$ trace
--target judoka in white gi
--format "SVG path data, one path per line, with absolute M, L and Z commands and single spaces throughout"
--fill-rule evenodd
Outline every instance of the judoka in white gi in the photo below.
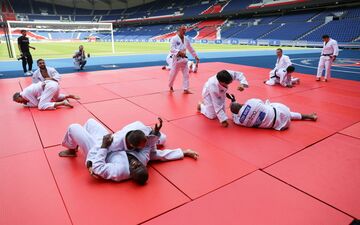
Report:
M 86 55 L 83 45 L 80 45 L 78 51 L 75 51 L 75 54 L 73 55 L 74 63 L 75 68 L 79 70 L 83 70 L 87 62 L 86 58 L 88 57 L 89 59 L 90 55 L 91 54 L 88 54 Z
M 336 59 L 339 53 L 339 50 L 338 45 L 336 40 L 332 39 L 327 35 L 323 35 L 322 38 L 324 43 L 323 44 L 323 48 L 321 54 L 321 55 L 318 66 L 316 81 L 320 81 L 324 68 L 325 70 L 324 80 L 326 83 L 331 76 L 331 67 L 333 63 Z
M 240 104 L 236 102 L 234 95 L 227 94 L 227 96 L 232 102 L 230 106 L 231 111 L 233 114 L 233 119 L 234 123 L 241 126 L 257 128 L 266 128 L 278 130 L 283 130 L 287 129 L 290 125 L 291 120 L 306 120 L 317 121 L 317 113 L 307 114 L 303 114 L 296 112 L 291 112 L 289 108 L 285 105 L 280 103 L 271 103 L 267 99 L 264 103 L 262 100 L 254 98 L 247 100 L 244 104 Z
M 109 133 L 101 124 L 93 119 L 89 119 L 84 126 L 77 124 L 70 125 L 68 129 L 62 144 L 62 145 L 69 149 L 58 153 L 62 157 L 75 157 L 79 146 L 86 157 L 86 165 L 91 175 L 99 178 L 116 181 L 121 181 L 131 179 L 141 185 L 145 184 L 148 178 L 146 166 L 150 160 L 168 161 L 182 159 L 186 157 L 197 159 L 198 155 L 195 151 L 189 150 L 183 150 L 179 148 L 171 150 L 158 150 L 156 145 L 163 145 L 166 140 L 166 135 L 160 132 L 162 125 L 162 120 L 159 118 L 160 123 L 155 125 L 154 129 L 151 128 L 138 121 L 130 124 L 126 126 L 119 131 L 113 134 Z
M 171 92 L 174 91 L 173 86 L 177 75 L 179 71 L 182 71 L 183 77 L 183 86 L 184 94 L 192 94 L 189 90 L 189 70 L 187 65 L 188 61 L 188 56 L 187 58 L 186 53 L 187 49 L 195 59 L 198 65 L 199 59 L 197 55 L 190 42 L 189 38 L 185 36 L 186 30 L 186 26 L 182 25 L 178 30 L 177 35 L 171 38 L 170 45 L 170 52 L 172 60 L 170 72 L 169 77 L 169 87 Z
M 60 94 L 59 85 L 56 81 L 51 80 L 47 80 L 43 82 L 34 83 L 27 87 L 21 92 L 16 92 L 13 96 L 14 102 L 20 103 L 27 107 L 36 107 L 41 110 L 50 110 L 55 109 L 61 106 L 65 106 L 67 107 L 74 108 L 73 107 L 68 100 L 69 98 L 76 99 L 81 99 L 75 95 L 68 95 Z
M 26 107 L 36 107 L 41 110 L 52 110 L 62 106 L 73 108 L 68 99 L 72 98 L 73 99 L 79 99 L 79 97 L 74 95 L 68 95 L 60 94 L 59 90 L 59 86 L 58 82 L 51 80 L 46 80 L 46 81 L 34 83 L 27 87 L 21 92 L 16 92 L 13 96 L 13 101 L 23 104 Z
M 190 60 L 188 60 L 187 66 L 189 70 L 190 73 L 197 73 L 198 67 L 198 63 Z M 170 53 L 167 57 L 166 62 L 167 64 L 162 67 L 162 70 L 169 70 L 170 72 L 172 64 L 173 60 L 172 61 L 172 56 Z
M 272 86 L 279 84 L 284 87 L 292 88 L 294 84 L 298 84 L 300 83 L 300 79 L 298 78 L 292 77 L 292 73 L 295 71 L 295 67 L 291 66 L 286 67 L 288 68 L 277 69 L 270 71 L 268 80 L 264 81 L 265 84 Z
M 38 69 L 33 73 L 32 78 L 32 82 L 35 83 L 39 82 L 43 82 L 46 80 L 52 80 L 58 82 L 60 81 L 61 77 L 61 75 L 53 68 L 48 66 L 47 67 L 44 59 L 38 59 L 37 61 Z
M 248 87 L 248 83 L 243 73 L 235 71 L 227 70 L 222 70 L 215 75 L 209 78 L 205 84 L 203 88 L 202 93 L 203 100 L 198 105 L 198 111 L 200 112 L 208 118 L 213 119 L 218 118 L 218 119 L 223 127 L 228 127 L 228 118 L 226 114 L 226 109 L 225 103 L 226 97 L 226 93 L 228 89 L 228 85 L 232 83 L 233 80 L 238 80 L 239 82 L 238 90 L 241 91 Z
M 292 65 L 292 63 L 289 56 L 283 54 L 283 50 L 280 48 L 279 47 L 276 51 L 277 59 L 274 70 L 280 69 L 287 68 Z

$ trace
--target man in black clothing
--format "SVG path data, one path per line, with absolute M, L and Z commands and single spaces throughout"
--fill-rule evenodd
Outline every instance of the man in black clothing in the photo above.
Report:
M 22 37 L 21 35 L 18 39 L 18 47 L 21 55 L 23 70 L 25 74 L 25 75 L 29 76 L 32 75 L 32 67 L 33 61 L 32 56 L 29 49 L 31 48 L 31 49 L 35 50 L 35 48 L 29 45 L 29 38 L 26 37 L 26 30 L 21 30 Z M 26 66 L 28 63 L 28 71 L 26 67 Z

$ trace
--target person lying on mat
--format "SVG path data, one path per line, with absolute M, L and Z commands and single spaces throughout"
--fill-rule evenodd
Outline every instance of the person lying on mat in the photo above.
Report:
M 317 121 L 317 113 L 307 114 L 302 114 L 295 112 L 291 112 L 289 108 L 285 105 L 280 103 L 271 103 L 267 99 L 264 103 L 262 100 L 254 98 L 247 100 L 244 104 L 240 104 L 236 102 L 235 96 L 227 93 L 226 95 L 232 102 L 230 106 L 231 111 L 233 114 L 233 119 L 234 123 L 241 126 L 257 128 L 268 128 L 278 130 L 283 130 L 287 129 L 290 125 L 291 120 L 306 120 Z
M 155 124 L 154 128 L 146 126 L 139 121 L 129 124 L 116 133 L 112 134 L 107 131 L 105 127 L 93 119 L 89 119 L 84 126 L 77 124 L 70 125 L 64 138 L 62 145 L 69 149 L 60 152 L 59 157 L 76 157 L 78 146 L 82 149 L 86 157 L 86 165 L 91 175 L 97 178 L 101 178 L 116 181 L 121 181 L 131 179 L 138 184 L 143 185 L 148 181 L 148 172 L 146 166 L 150 160 L 167 161 L 182 159 L 188 157 L 195 159 L 199 157 L 198 153 L 189 149 L 183 150 L 179 148 L 172 150 L 167 149 L 158 151 L 157 146 L 165 144 L 166 135 L 160 132 L 162 125 L 162 121 L 159 117 L 159 124 Z
M 16 92 L 13 96 L 13 101 L 23 104 L 26 107 L 36 107 L 41 110 L 52 110 L 62 106 L 73 108 L 68 99 L 76 99 L 76 100 L 80 99 L 79 97 L 74 95 L 70 95 L 60 94 L 58 82 L 51 80 L 47 80 L 43 82 L 34 83 L 27 87 L 21 92 Z
M 274 86 L 274 85 L 279 84 L 284 87 L 292 88 L 295 85 L 293 84 L 298 84 L 300 83 L 300 79 L 298 78 L 292 77 L 292 73 L 295 71 L 295 67 L 291 66 L 286 67 L 288 68 L 276 69 L 270 71 L 268 80 L 263 82 L 267 85 Z
M 218 118 L 218 119 L 223 127 L 228 127 L 228 118 L 226 114 L 225 107 L 225 103 L 226 97 L 225 95 L 228 89 L 229 84 L 231 84 L 234 80 L 238 80 L 239 82 L 238 90 L 241 91 L 248 87 L 248 83 L 243 73 L 235 71 L 227 70 L 222 70 L 215 75 L 209 78 L 205 84 L 203 88 L 202 93 L 203 100 L 198 105 L 197 110 L 208 118 L 213 119 Z

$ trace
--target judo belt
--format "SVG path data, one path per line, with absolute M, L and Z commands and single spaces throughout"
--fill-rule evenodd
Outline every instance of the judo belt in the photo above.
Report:
M 274 71 L 274 75 L 269 78 L 279 78 L 280 79 L 279 75 L 278 77 L 276 73 L 278 71 Z
M 179 58 L 189 58 L 186 56 L 182 57 Z M 171 55 L 170 58 L 173 58 L 173 55 Z
M 330 56 L 334 54 L 332 54 L 322 54 L 322 56 Z
M 274 128 L 276 122 L 277 116 L 277 112 L 275 108 L 276 107 L 272 107 L 274 111 L 274 115 L 275 115 L 273 120 L 272 125 L 271 127 Z

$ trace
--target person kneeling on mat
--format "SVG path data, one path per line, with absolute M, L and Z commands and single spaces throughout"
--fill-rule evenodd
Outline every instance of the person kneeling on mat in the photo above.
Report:
M 215 75 L 209 78 L 205 84 L 202 91 L 202 95 L 203 99 L 198 105 L 197 110 L 208 118 L 213 119 L 217 118 L 223 127 L 228 127 L 228 118 L 226 114 L 225 105 L 226 96 L 225 95 L 228 89 L 229 84 L 231 84 L 234 80 L 238 80 L 239 82 L 238 90 L 241 91 L 248 87 L 248 83 L 243 73 L 235 71 L 227 70 L 222 70 Z
M 276 69 L 270 71 L 268 80 L 263 82 L 267 85 L 274 86 L 274 85 L 279 84 L 284 87 L 292 88 L 295 85 L 293 84 L 298 84 L 300 83 L 300 79 L 298 78 L 292 77 L 292 73 L 295 71 L 295 67 L 291 66 L 286 67 L 288 68 Z
M 230 106 L 231 111 L 233 115 L 233 119 L 234 123 L 241 126 L 257 128 L 268 128 L 278 130 L 283 130 L 287 129 L 290 125 L 291 120 L 306 120 L 317 121 L 317 113 L 307 114 L 302 114 L 295 112 L 291 112 L 289 108 L 285 105 L 280 103 L 271 103 L 267 100 L 266 102 L 255 98 L 247 100 L 244 104 L 240 104 L 236 102 L 235 96 L 227 93 L 226 95 L 232 102 Z
M 59 157 L 76 157 L 78 147 L 80 147 L 86 156 L 86 165 L 91 175 L 95 177 L 119 182 L 124 180 L 131 179 L 139 185 L 144 185 L 148 179 L 148 172 L 146 166 L 150 160 L 167 161 L 182 159 L 186 157 L 197 159 L 199 155 L 195 151 L 189 150 L 183 150 L 179 148 L 173 150 L 167 149 L 158 151 L 157 146 L 165 144 L 166 135 L 160 132 L 162 125 L 162 121 L 159 117 L 159 124 L 156 124 L 154 128 L 149 127 L 138 121 L 130 124 L 126 126 L 119 131 L 113 134 L 109 133 L 103 125 L 93 119 L 89 119 L 84 126 L 77 124 L 70 125 L 64 138 L 62 145 L 69 149 L 59 153 Z

